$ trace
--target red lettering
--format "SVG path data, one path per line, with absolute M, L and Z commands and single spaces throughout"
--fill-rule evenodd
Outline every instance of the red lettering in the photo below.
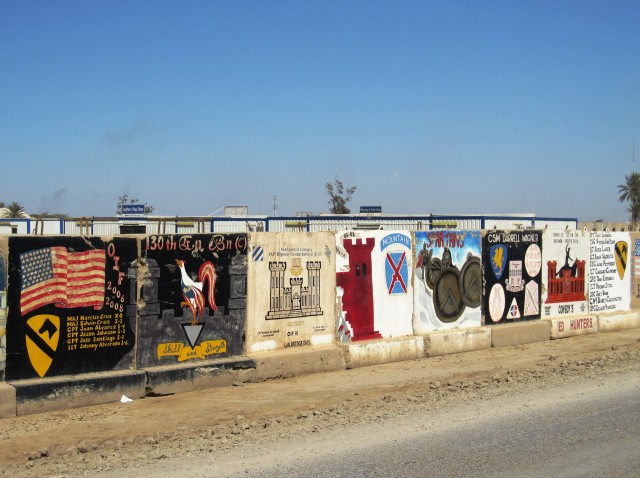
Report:
M 236 245 L 235 243 L 236 250 L 240 252 L 244 252 L 246 250 L 247 246 L 247 237 L 245 236 L 238 236 L 236 239 Z
M 177 243 L 174 241 L 172 236 L 167 236 L 166 238 L 162 236 L 150 236 L 146 247 L 147 250 L 155 251 L 156 250 L 177 250 Z
M 157 249 L 157 240 L 156 236 L 150 236 L 148 241 L 147 242 L 147 250 L 149 250 L 153 251 Z
M 182 236 L 180 239 L 179 244 L 180 250 L 185 251 L 191 251 L 193 247 L 193 245 L 191 241 L 192 236 L 188 235 L 186 236 Z
M 195 241 L 194 245 L 193 252 L 204 252 L 204 248 L 202 246 L 202 241 L 199 239 Z
M 435 247 L 441 248 L 445 247 L 454 248 L 460 248 L 464 247 L 464 242 L 463 235 L 459 234 L 455 232 L 450 232 L 438 231 L 436 232 L 431 232 L 427 234 L 427 239 L 426 243 L 427 247 L 431 247 L 435 245 Z
M 225 236 L 217 235 L 211 238 L 209 242 L 209 250 L 214 252 L 218 252 L 223 251 L 231 247 L 231 241 L 227 239 L 226 241 L 224 237 Z
M 574 319 L 570 321 L 570 326 L 571 330 L 577 330 L 588 329 L 593 328 L 593 322 L 592 318 L 582 318 L 578 319 Z

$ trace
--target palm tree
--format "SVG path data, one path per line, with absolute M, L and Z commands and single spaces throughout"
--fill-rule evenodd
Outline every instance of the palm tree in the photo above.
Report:
M 29 216 L 25 213 L 23 205 L 22 207 L 18 202 L 13 202 L 5 206 L 1 209 L 0 216 L 6 218 L 26 218 Z
M 619 193 L 620 194 L 619 199 L 620 202 L 628 202 L 627 210 L 630 214 L 632 231 L 636 229 L 636 225 L 640 216 L 640 173 L 636 172 L 632 172 L 631 174 L 625 176 L 625 184 L 618 185 Z

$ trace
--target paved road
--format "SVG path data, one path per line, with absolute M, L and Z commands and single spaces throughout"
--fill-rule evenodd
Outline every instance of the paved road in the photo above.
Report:
M 391 419 L 381 424 L 340 428 L 329 433 L 293 441 L 274 442 L 270 447 L 244 450 L 232 458 L 211 457 L 207 462 L 192 462 L 187 459 L 163 463 L 162 469 L 145 470 L 153 476 L 172 476 L 180 470 L 190 476 L 278 478 L 284 477 L 440 477 L 636 477 L 640 476 L 640 373 L 634 372 L 621 375 L 594 379 L 576 384 L 552 387 L 525 394 L 508 394 L 488 402 L 463 404 L 459 407 L 441 413 Z
M 640 328 L 532 344 L 360 368 L 231 387 L 223 387 L 170 396 L 9 418 L 0 421 L 0 475 L 16 477 L 50 476 L 59 477 L 93 476 L 112 477 L 236 477 L 373 476 L 379 477 L 588 476 L 639 476 Z

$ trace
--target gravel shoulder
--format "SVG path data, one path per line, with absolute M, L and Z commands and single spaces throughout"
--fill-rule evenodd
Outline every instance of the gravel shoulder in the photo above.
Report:
M 136 476 L 146 466 L 155 469 L 177 458 L 193 459 L 212 454 L 229 460 L 255 453 L 268 453 L 268 447 L 276 442 L 299 441 L 317 434 L 334 433 L 348 425 L 384 424 L 385 420 L 427 411 L 436 413 L 453 412 L 460 403 L 481 403 L 493 398 L 527 393 L 543 387 L 574 383 L 585 379 L 640 372 L 640 328 L 623 331 L 573 337 L 554 341 L 458 354 L 349 370 L 219 388 L 71 410 L 16 417 L 0 420 L 0 473 L 4 476 Z

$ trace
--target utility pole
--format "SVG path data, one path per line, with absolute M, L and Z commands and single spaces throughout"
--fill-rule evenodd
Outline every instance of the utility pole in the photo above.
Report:
M 274 195 L 273 198 L 273 217 L 277 217 L 277 195 Z

